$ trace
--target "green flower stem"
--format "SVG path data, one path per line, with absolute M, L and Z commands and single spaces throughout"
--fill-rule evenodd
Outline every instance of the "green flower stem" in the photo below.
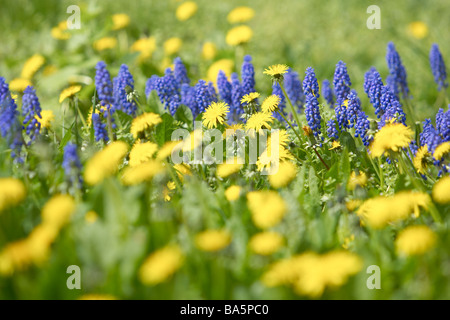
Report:
M 384 184 L 384 175 L 381 161 L 381 157 L 376 158 L 378 159 L 378 164 L 380 175 L 380 187 L 382 191 L 383 189 L 383 192 L 385 187 Z
M 171 166 L 167 160 L 165 160 L 164 163 L 165 165 L 168 169 L 170 175 L 175 184 L 177 189 L 181 192 L 182 188 L 182 186 L 176 174 L 175 169 Z
M 83 124 L 84 128 L 87 128 L 88 127 L 85 119 L 84 118 L 84 117 L 79 107 L 78 103 L 78 99 L 75 97 L 73 98 L 75 106 L 75 107 L 77 110 L 79 116 Z
M 289 121 L 282 113 L 278 108 L 277 111 L 288 124 L 292 129 L 299 140 L 300 144 L 302 141 L 301 136 L 299 134 L 295 129 L 291 123 Z M 306 150 L 302 149 L 304 148 L 299 147 L 297 148 L 306 153 Z
M 109 110 L 107 112 L 107 117 L 108 133 L 109 138 L 111 141 L 115 141 L 116 140 L 112 130 L 112 127 L 111 114 Z
M 288 103 L 291 108 L 291 112 L 292 112 L 296 122 L 299 128 L 301 127 L 301 123 L 298 118 L 297 112 L 295 110 L 291 101 L 286 92 L 282 83 L 280 82 L 278 82 L 288 102 Z

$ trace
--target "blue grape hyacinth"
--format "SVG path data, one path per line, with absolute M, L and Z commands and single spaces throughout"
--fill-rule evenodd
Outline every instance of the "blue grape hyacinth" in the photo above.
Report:
M 334 95 L 333 90 L 331 87 L 329 80 L 326 79 L 322 81 L 322 87 L 321 89 L 322 95 L 325 100 L 329 106 L 330 107 L 332 107 L 334 104 Z
M 133 77 L 129 71 L 128 66 L 122 63 L 118 75 L 113 81 L 114 93 L 114 105 L 115 109 L 120 110 L 130 115 L 135 116 L 137 108 L 135 101 L 128 101 L 128 97 L 127 86 L 129 91 L 134 91 L 134 81 Z
M 97 93 L 98 101 L 99 99 L 101 106 L 105 106 L 109 109 L 114 102 L 113 93 L 113 85 L 111 81 L 110 73 L 108 72 L 106 63 L 103 61 L 99 61 L 96 66 L 95 84 Z
M 290 100 L 292 104 L 296 109 L 300 111 L 305 101 L 305 97 L 302 86 L 302 83 L 297 72 L 294 72 L 290 67 L 288 71 L 284 76 L 284 86 L 286 93 Z
M 317 97 L 311 93 L 308 93 L 306 96 L 305 109 L 305 113 L 308 125 L 311 128 L 314 135 L 317 139 L 321 134 L 321 117 L 319 108 L 319 104 L 317 100 Z
M 435 82 L 438 84 L 438 88 L 439 92 L 442 88 L 447 88 L 448 86 L 446 68 L 442 55 L 437 44 L 433 44 L 430 51 L 429 56 L 430 63 Z
M 303 88 L 304 95 L 306 96 L 309 94 L 311 94 L 318 98 L 320 97 L 318 81 L 317 80 L 314 69 L 312 67 L 308 67 L 305 73 L 305 77 L 302 84 Z
M 24 90 L 24 94 L 22 98 L 22 116 L 24 117 L 23 124 L 25 126 L 26 134 L 30 139 L 29 144 L 36 139 L 40 132 L 41 125 L 38 119 L 42 119 L 41 112 L 41 106 L 35 91 L 32 87 L 29 86 Z
M 396 50 L 393 42 L 389 42 L 387 48 L 386 59 L 390 74 L 386 80 L 388 85 L 394 94 L 398 98 L 398 93 L 402 93 L 404 98 L 409 98 L 409 89 L 407 81 L 407 76 L 406 71 L 402 63 L 400 56 Z
M 350 92 L 351 81 L 347 71 L 346 65 L 343 61 L 339 61 L 336 65 L 333 81 L 334 92 L 338 103 L 342 103 L 346 100 L 348 95 Z
M 230 106 L 232 105 L 232 85 L 228 80 L 226 75 L 224 71 L 220 70 L 217 77 L 217 86 L 219 93 L 220 98 L 226 103 Z
M 77 188 L 81 188 L 82 184 L 81 169 L 81 163 L 77 153 L 77 146 L 72 143 L 68 143 L 64 148 L 64 150 L 62 166 L 64 170 L 66 178 L 69 182 Z
M 250 93 L 255 92 L 255 73 L 253 64 L 251 63 L 252 59 L 253 58 L 249 55 L 244 56 L 244 61 L 242 65 L 241 72 L 242 84 L 241 82 L 242 91 L 242 95 L 245 95 Z

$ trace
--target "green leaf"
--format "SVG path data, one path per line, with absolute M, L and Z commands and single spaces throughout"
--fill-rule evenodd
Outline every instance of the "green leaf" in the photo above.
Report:
M 59 151 L 62 151 L 63 149 L 67 144 L 70 140 L 72 136 L 72 129 L 75 123 L 74 121 L 62 139 L 59 146 Z
M 193 116 L 191 111 L 188 107 L 184 105 L 180 105 L 176 111 L 175 115 L 174 116 L 175 120 L 180 121 L 187 124 L 190 127 L 192 127 L 193 120 Z
M 161 117 L 163 121 L 159 124 L 156 127 L 156 137 L 157 143 L 161 146 L 167 141 L 171 140 L 171 135 L 173 130 L 173 126 L 172 125 L 174 121 L 173 117 L 169 114 L 165 113 L 160 116 Z

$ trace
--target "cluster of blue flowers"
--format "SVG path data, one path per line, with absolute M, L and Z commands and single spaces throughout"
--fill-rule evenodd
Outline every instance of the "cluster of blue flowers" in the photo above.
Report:
M 22 147 L 24 143 L 22 132 L 23 127 L 19 120 L 19 114 L 15 100 L 13 99 L 9 90 L 9 86 L 4 78 L 0 76 L 0 132 L 2 136 L 6 141 L 8 145 L 11 149 L 11 157 L 19 162 L 23 162 L 23 159 L 20 155 Z
M 66 177 L 70 184 L 74 186 L 75 188 L 80 189 L 83 181 L 81 175 L 81 168 L 82 168 L 80 160 L 77 153 L 77 148 L 76 144 L 69 143 L 65 146 L 64 150 L 62 166 L 64 170 Z
M 401 59 L 393 43 L 389 41 L 387 49 L 386 59 L 390 74 L 386 79 L 387 84 L 390 89 L 397 99 L 399 98 L 399 93 L 402 93 L 404 99 L 409 98 L 409 89 L 407 81 L 407 75 Z
M 37 96 L 35 90 L 29 86 L 24 90 L 24 94 L 22 98 L 22 116 L 24 116 L 23 124 L 26 130 L 26 135 L 30 138 L 29 145 L 38 136 L 41 128 L 41 123 L 37 120 L 42 118 L 41 114 L 41 110 L 40 103 Z
M 446 68 L 442 55 L 437 44 L 433 44 L 430 50 L 429 57 L 431 68 L 434 78 L 435 81 L 438 85 L 438 89 L 440 92 L 441 88 L 447 88 L 448 86 Z
M 135 117 L 137 108 L 136 104 L 133 100 L 129 101 L 128 98 L 128 93 L 134 91 L 134 81 L 133 77 L 129 71 L 128 66 L 124 64 L 122 64 L 119 71 L 118 76 L 113 79 L 113 86 L 114 108 L 116 110 L 121 110 L 126 113 Z

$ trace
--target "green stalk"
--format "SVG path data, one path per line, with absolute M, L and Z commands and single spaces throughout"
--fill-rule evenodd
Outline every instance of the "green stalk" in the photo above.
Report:
M 291 112 L 292 112 L 296 122 L 299 128 L 301 127 L 301 123 L 298 118 L 297 113 L 294 108 L 292 103 L 287 94 L 281 82 L 278 82 L 288 102 L 288 103 L 291 108 Z
M 292 129 L 299 140 L 300 144 L 302 141 L 301 136 L 299 134 L 295 129 L 293 126 L 288 120 L 280 111 L 278 108 L 277 111 L 283 118 L 288 124 Z M 305 150 L 300 147 L 298 147 L 300 150 L 306 153 L 306 150 Z
M 73 98 L 75 105 L 75 109 L 76 107 L 79 116 L 82 122 L 84 127 L 86 128 L 88 127 L 83 115 L 79 107 L 78 103 L 78 99 L 75 97 Z

